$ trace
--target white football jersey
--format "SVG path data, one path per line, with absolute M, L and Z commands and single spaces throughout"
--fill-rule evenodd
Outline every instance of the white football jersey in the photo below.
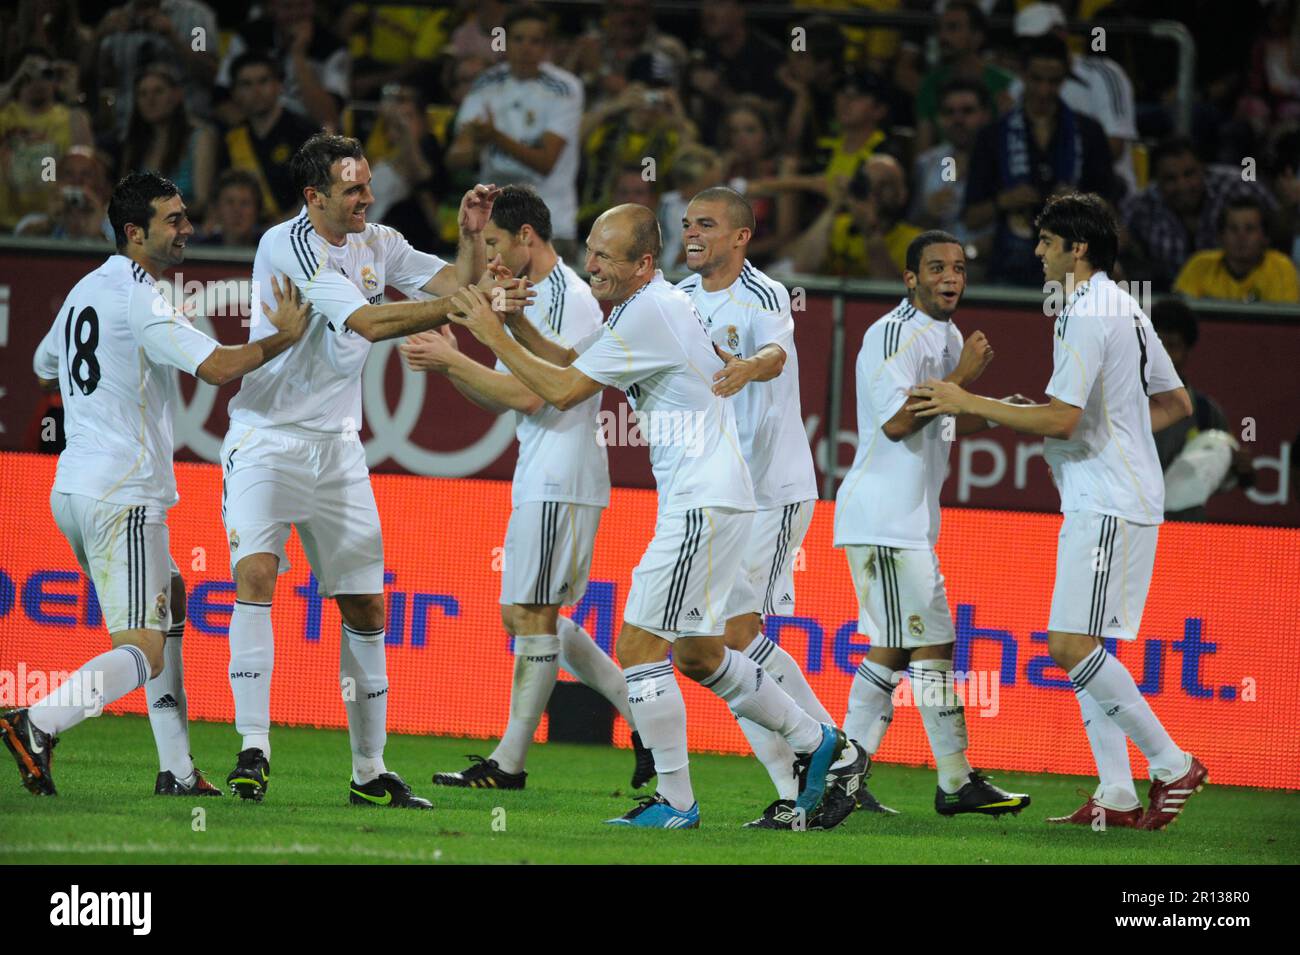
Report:
M 1182 388 L 1182 383 L 1150 322 L 1134 299 L 1100 271 L 1073 290 L 1055 323 L 1052 376 L 1045 393 L 1084 410 L 1071 440 L 1044 439 L 1044 454 L 1061 495 L 1061 511 L 1091 511 L 1121 517 L 1135 524 L 1163 523 L 1164 481 L 1151 428 L 1149 396 Z
M 583 85 L 576 76 L 550 63 L 542 63 L 538 77 L 524 81 L 513 76 L 507 63 L 501 63 L 487 70 L 477 78 L 462 103 L 455 121 L 457 131 L 466 121 L 485 118 L 490 110 L 494 126 L 508 137 L 531 147 L 539 146 L 543 134 L 550 132 L 562 138 L 565 144 L 549 173 L 543 174 L 494 146 L 483 147 L 480 158 L 479 180 L 483 182 L 529 184 L 535 188 L 550 210 L 555 239 L 571 239 L 577 236 L 577 182 L 579 167 L 579 131 L 584 105 Z
M 314 311 L 307 331 L 299 342 L 259 369 L 245 376 L 239 391 L 228 404 L 231 427 L 289 427 L 311 432 L 358 433 L 362 424 L 361 375 L 371 344 L 345 324 L 349 316 L 363 305 L 381 303 L 388 284 L 410 295 L 448 264 L 441 258 L 415 250 L 398 231 L 384 225 L 368 224 L 362 233 L 349 234 L 341 247 L 326 242 L 313 228 L 304 208 L 297 217 L 268 229 L 258 244 L 253 271 L 255 295 L 274 309 L 271 275 L 282 281 L 287 274 Z M 275 332 L 256 301 L 252 306 L 249 340 L 254 342 Z
M 870 544 L 908 548 L 932 548 L 937 542 L 940 526 L 940 490 L 944 482 L 953 429 L 946 416 L 940 416 L 901 441 L 891 441 L 881 429 L 909 399 L 908 390 L 931 378 L 944 378 L 956 367 L 964 341 L 953 322 L 932 319 L 907 300 L 869 326 L 856 362 L 858 444 L 852 465 L 837 493 L 834 523 L 834 546 Z
M 606 447 L 598 440 L 597 415 L 602 404 L 599 393 L 565 412 L 545 402 L 534 415 L 519 414 L 516 432 L 520 446 L 512 486 L 512 505 L 543 501 L 608 506 L 610 486 Z M 534 288 L 536 296 L 523 315 L 547 338 L 568 348 L 600 329 L 604 316 L 587 283 L 560 260 L 556 265 Z M 509 372 L 504 363 L 497 361 L 497 371 Z
M 728 353 L 747 359 L 769 344 L 778 344 L 787 356 L 781 375 L 766 382 L 752 381 L 731 398 L 736 416 L 742 451 L 750 469 L 757 507 L 767 509 L 813 499 L 818 497 L 814 465 L 801 413 L 798 364 L 789 294 L 782 284 L 771 279 L 746 261 L 737 280 L 728 288 L 714 292 L 705 291 L 698 275 L 688 277 L 676 286 L 691 297 L 713 342 Z
M 659 498 L 659 514 L 664 515 L 710 506 L 747 510 L 755 509 L 753 486 L 740 446 L 732 403 L 712 393 L 713 376 L 723 365 L 689 297 L 669 284 L 657 270 L 653 279 L 613 310 L 607 323 L 574 347 L 580 354 L 573 366 L 593 380 L 626 390 L 648 444 Z
M 173 413 L 179 399 L 175 367 L 191 375 L 219 345 L 176 311 L 142 267 L 124 255 L 114 255 L 74 286 L 34 355 L 33 368 L 38 377 L 58 381 L 63 399 L 66 445 L 59 458 L 54 490 L 116 504 L 173 506 L 178 499 L 173 468 Z

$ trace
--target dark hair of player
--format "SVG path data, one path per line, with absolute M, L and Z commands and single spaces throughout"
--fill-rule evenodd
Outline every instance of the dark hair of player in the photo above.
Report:
M 1238 192 L 1231 195 L 1223 204 L 1216 217 L 1216 231 L 1221 234 L 1226 226 L 1229 212 L 1253 209 L 1259 213 L 1261 225 L 1267 233 L 1269 226 L 1269 211 L 1265 204 L 1255 196 Z
M 306 141 L 292 157 L 290 168 L 295 190 L 301 197 L 308 186 L 328 195 L 332 184 L 331 168 L 334 162 L 345 159 L 361 160 L 363 156 L 362 145 L 357 139 L 329 133 L 317 133 Z
M 546 29 L 549 37 L 550 29 L 550 18 L 542 7 L 534 3 L 526 3 L 512 8 L 504 18 L 503 25 L 508 35 L 514 24 L 522 21 L 529 20 L 541 22 Z
M 691 198 L 691 202 L 700 201 L 721 202 L 726 205 L 729 223 L 733 229 L 748 228 L 752 233 L 756 226 L 755 219 L 752 207 L 746 198 L 734 189 L 724 186 L 717 186 L 704 189 Z
M 116 246 L 119 252 L 124 250 L 127 244 L 125 229 L 128 224 L 134 224 L 142 228 L 146 237 L 154 214 L 153 201 L 160 199 L 166 199 L 179 194 L 179 188 L 171 181 L 154 171 L 130 173 L 121 179 L 114 188 L 108 208 L 108 216 L 113 229 Z
M 506 185 L 493 202 L 491 221 L 500 228 L 514 236 L 526 225 L 530 225 L 540 239 L 549 242 L 553 234 L 550 212 L 544 201 L 533 187 L 526 185 Z
M 283 77 L 280 63 L 266 51 L 261 49 L 250 49 L 236 57 L 232 62 L 229 74 L 232 85 L 238 82 L 239 72 L 250 65 L 259 65 L 267 67 L 276 80 L 282 81 Z
M 1198 338 L 1198 323 L 1189 305 L 1179 297 L 1171 296 L 1159 299 L 1153 305 L 1150 317 L 1153 327 L 1158 333 L 1168 331 L 1178 334 L 1188 348 L 1194 347 Z
M 1113 269 L 1118 249 L 1118 230 L 1114 218 L 1104 200 L 1094 193 L 1070 193 L 1049 198 L 1034 226 L 1038 229 L 1046 229 L 1070 243 L 1087 243 L 1086 259 L 1094 270 L 1108 272 Z
M 988 89 L 982 82 L 958 77 L 950 80 L 944 84 L 939 93 L 938 102 L 941 106 L 948 96 L 957 93 L 972 93 L 976 98 L 981 108 L 991 111 L 993 107 L 992 97 Z
M 909 243 L 905 256 L 905 269 L 915 274 L 919 274 L 922 257 L 926 248 L 931 245 L 938 244 L 954 244 L 961 245 L 960 240 L 950 233 L 942 230 L 927 230 L 918 235 Z

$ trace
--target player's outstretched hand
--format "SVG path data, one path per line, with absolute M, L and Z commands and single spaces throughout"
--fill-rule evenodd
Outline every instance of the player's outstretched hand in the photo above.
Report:
M 479 340 L 490 346 L 494 336 L 503 334 L 499 309 L 494 311 L 492 298 L 477 286 L 469 286 L 461 289 L 453 295 L 452 301 L 457 311 L 448 315 L 449 320 L 465 327 Z M 504 291 L 494 289 L 493 295 Z
M 983 332 L 976 330 L 965 340 L 956 370 L 958 377 L 967 384 L 974 383 L 994 359 L 994 351 Z
M 459 208 L 458 225 L 461 232 L 469 234 L 477 234 L 483 230 L 490 218 L 494 202 L 501 190 L 493 184 L 478 184 L 464 194 Z
M 406 341 L 398 346 L 400 352 L 408 367 L 414 371 L 445 373 L 448 369 L 452 354 L 459 352 L 459 346 L 455 335 L 449 325 L 444 325 L 432 330 L 426 331 L 409 336 Z
M 944 414 L 960 414 L 966 412 L 965 401 L 971 396 L 963 389 L 954 383 L 935 379 L 931 379 L 910 389 L 908 393 L 911 397 L 920 399 L 906 406 L 907 410 L 920 417 L 931 417 Z
M 756 372 L 752 363 L 723 350 L 714 343 L 714 350 L 724 362 L 724 367 L 713 376 L 713 393 L 723 397 L 729 397 L 737 393 L 754 378 Z
M 295 342 L 301 339 L 306 330 L 311 309 L 310 303 L 303 299 L 298 287 L 285 275 L 283 288 L 273 273 L 271 277 L 272 292 L 276 305 L 274 311 L 263 301 L 262 309 L 265 316 L 277 330 L 289 336 Z

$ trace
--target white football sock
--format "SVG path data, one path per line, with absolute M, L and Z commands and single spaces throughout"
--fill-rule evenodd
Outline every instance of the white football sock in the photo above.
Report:
M 160 770 L 171 772 L 175 778 L 183 783 L 190 782 L 193 772 L 187 718 L 187 704 L 183 676 L 183 645 L 184 619 L 172 625 L 164 641 L 164 666 L 161 674 L 147 682 L 145 688 L 149 718 L 159 758 Z
M 963 702 L 956 692 L 950 660 L 927 659 L 912 662 L 909 666 L 909 676 L 912 681 L 913 699 L 920 713 L 936 764 L 939 786 L 945 793 L 955 793 L 968 782 L 969 775 L 973 770 L 965 754 L 968 743 Z
M 1104 713 L 1135 743 L 1146 758 L 1151 776 L 1166 781 L 1175 779 L 1186 773 L 1191 758 L 1176 745 L 1139 691 L 1130 673 L 1118 660 L 1109 659 L 1110 655 L 1100 645 L 1069 672 L 1069 676 L 1076 689 L 1086 689 Z
M 1133 778 L 1125 734 L 1117 724 L 1107 717 L 1088 690 L 1076 690 L 1085 729 L 1098 771 L 1099 783 L 1093 798 L 1106 807 L 1123 810 L 1139 806 Z
M 781 735 L 797 754 L 813 752 L 821 743 L 822 735 L 821 724 L 799 707 L 774 679 L 764 676 L 763 670 L 750 658 L 725 646 L 723 662 L 715 672 L 700 683 L 727 702 L 736 716 L 746 718 Z
M 687 811 L 696 803 L 689 775 L 685 705 L 672 664 L 665 660 L 653 663 L 634 665 L 623 669 L 629 693 L 629 702 L 642 742 L 652 753 L 657 774 L 657 792 L 679 811 Z
M 798 797 L 798 781 L 794 767 L 796 755 L 788 742 L 779 734 L 763 727 L 749 719 L 737 716 L 737 721 L 757 758 L 767 771 L 777 791 L 778 798 L 793 800 Z
M 50 735 L 58 735 L 75 726 L 87 717 L 100 715 L 104 707 L 148 682 L 150 667 L 143 651 L 134 645 L 124 645 L 92 658 L 55 689 L 29 709 L 29 718 L 37 728 Z
M 387 705 L 389 684 L 386 672 L 385 633 L 383 629 L 368 631 L 357 629 L 343 622 L 341 635 L 340 680 L 347 715 L 354 781 L 361 785 L 369 782 L 385 772 L 383 753 L 386 742 Z
M 760 632 L 745 650 L 744 654 L 768 671 L 785 692 L 794 699 L 797 705 L 818 722 L 831 724 L 835 722 L 818 698 L 807 681 L 805 674 L 791 655 Z
M 893 718 L 894 671 L 882 664 L 872 662 L 864 658 L 855 672 L 851 685 L 848 703 L 848 708 L 843 727 L 846 736 L 857 743 L 869 757 L 874 757 Z
M 523 771 L 527 753 L 557 680 L 561 642 L 554 633 L 514 637 L 515 656 L 508 725 L 500 742 L 489 758 L 495 760 L 502 771 L 514 774 Z
M 229 677 L 235 709 L 235 727 L 242 737 L 241 749 L 258 748 L 269 761 L 271 755 L 269 738 L 270 718 L 270 689 L 274 658 L 273 631 L 271 617 L 271 604 L 236 600 L 231 616 L 229 632 L 230 660 Z
M 636 730 L 628 700 L 628 693 L 625 679 L 617 664 L 601 649 L 587 631 L 573 622 L 570 618 L 559 616 L 557 622 L 557 631 L 560 647 L 559 663 L 562 668 L 599 693 L 615 706 L 632 730 Z

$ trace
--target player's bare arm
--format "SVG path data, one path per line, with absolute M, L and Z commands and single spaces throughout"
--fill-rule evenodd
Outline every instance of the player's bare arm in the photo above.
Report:
M 450 295 L 430 300 L 399 302 L 364 306 L 351 313 L 346 322 L 347 326 L 369 341 L 373 342 L 412 335 L 444 325 L 456 308 Z M 499 302 L 503 311 L 521 310 L 532 302 L 534 294 L 531 284 L 522 279 L 503 284 L 494 279 L 490 281 L 486 273 L 481 282 L 487 282 L 494 301 Z
M 579 356 L 576 351 L 545 336 L 531 323 L 522 311 L 508 313 L 505 317 L 506 323 L 516 340 L 535 355 L 552 364 L 562 367 L 568 367 Z
M 942 380 L 959 386 L 966 385 L 976 380 L 993 360 L 994 352 L 983 332 L 975 331 L 965 340 L 956 368 Z M 914 404 L 905 403 L 895 415 L 882 426 L 882 431 L 891 441 L 899 441 L 917 432 L 932 420 L 932 416 L 920 416 L 913 411 Z M 957 427 L 959 434 L 972 433 L 987 427 L 987 423 L 975 415 L 963 421 L 959 416 Z
M 454 263 L 443 268 L 423 286 L 423 291 L 440 296 L 450 295 L 460 288 L 474 283 L 483 273 L 488 266 L 486 246 L 483 240 L 483 229 L 490 218 L 493 204 L 500 191 L 494 184 L 477 184 L 462 196 L 458 217 L 459 233 L 457 255 Z
M 943 414 L 976 415 L 1019 432 L 1066 440 L 1071 437 L 1082 415 L 1082 409 L 1053 397 L 1045 404 L 1016 405 L 972 394 L 955 383 L 932 379 L 910 390 L 909 394 L 918 400 L 905 407 L 918 417 L 929 418 Z
M 195 370 L 195 376 L 207 383 L 219 386 L 253 371 L 276 357 L 301 339 L 308 325 L 310 305 L 301 295 L 297 287 L 285 276 L 283 286 L 274 274 L 271 278 L 272 291 L 276 305 L 274 311 L 263 301 L 262 311 L 277 331 L 271 335 L 242 345 L 217 347 Z
M 461 352 L 454 333 L 448 325 L 410 337 L 398 348 L 411 370 L 444 374 L 464 397 L 485 410 L 498 414 L 511 409 L 531 416 L 545 403 L 520 383 L 514 376 L 488 367 Z
M 1149 404 L 1152 432 L 1158 432 L 1193 414 L 1193 404 L 1185 388 L 1172 390 L 1149 396 Z
M 728 397 L 737 393 L 752 381 L 762 382 L 772 380 L 781 374 L 786 360 L 786 354 L 779 344 L 770 343 L 760 348 L 751 358 L 739 358 L 714 345 L 715 349 L 724 362 L 724 368 L 715 374 L 713 390 L 718 396 Z
M 544 360 L 523 347 L 508 334 L 486 295 L 479 288 L 471 286 L 454 296 L 458 311 L 452 320 L 467 327 L 476 338 L 492 350 L 524 386 L 548 403 L 562 410 L 568 410 L 602 390 L 604 386 L 571 367 L 562 367 Z

